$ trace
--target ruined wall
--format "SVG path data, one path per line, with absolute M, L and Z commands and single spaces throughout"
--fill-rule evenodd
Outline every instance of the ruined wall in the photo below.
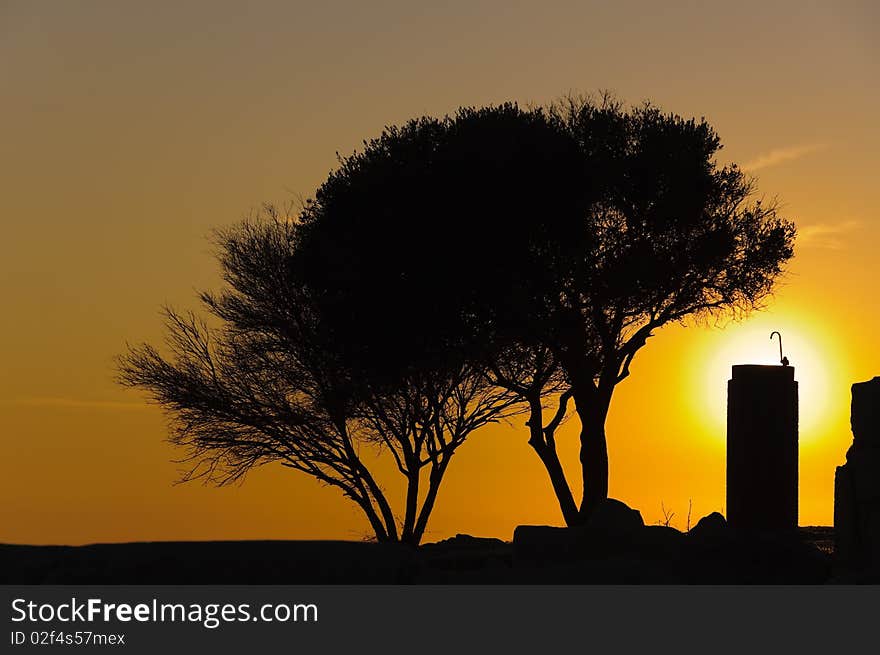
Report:
M 852 384 L 851 421 L 853 443 L 846 455 L 846 463 L 836 469 L 835 481 L 834 518 L 836 556 L 841 564 L 857 567 L 880 566 L 880 377 L 874 377 L 871 381 Z

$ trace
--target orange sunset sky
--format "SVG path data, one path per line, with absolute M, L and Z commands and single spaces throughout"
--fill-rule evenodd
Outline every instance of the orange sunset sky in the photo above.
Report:
M 720 162 L 736 161 L 757 177 L 760 193 L 778 198 L 799 229 L 796 255 L 768 310 L 741 323 L 663 328 L 640 354 L 614 398 L 608 428 L 612 495 L 639 509 L 648 523 L 661 519 L 661 502 L 683 529 L 690 499 L 694 519 L 725 507 L 725 385 L 733 363 L 772 363 L 779 357 L 768 333 L 779 329 L 800 383 L 800 524 L 831 524 L 834 467 L 843 463 L 849 442 L 849 385 L 880 374 L 878 280 L 880 128 L 880 8 L 873 2 L 442 2 L 55 2 L 0 0 L 0 298 L 0 542 L 79 543 L 139 540 L 271 538 L 363 538 L 370 528 L 354 505 L 304 475 L 271 465 L 253 471 L 242 486 L 223 488 L 173 484 L 178 473 L 161 411 L 113 383 L 113 358 L 130 342 L 161 341 L 160 304 L 195 308 L 197 290 L 218 288 L 219 276 L 207 237 L 212 228 L 236 222 L 260 204 L 308 197 L 335 165 L 335 152 L 348 153 L 385 126 L 420 114 L 444 114 L 464 105 L 507 101 L 544 104 L 566 93 L 608 89 L 629 103 L 650 99 L 670 111 L 709 119 L 725 143 Z M 449 469 L 424 541 L 438 540 L 459 532 L 509 539 L 517 523 L 562 523 L 542 465 L 529 448 L 522 418 L 472 434 Z M 576 481 L 576 418 L 571 418 L 558 439 Z

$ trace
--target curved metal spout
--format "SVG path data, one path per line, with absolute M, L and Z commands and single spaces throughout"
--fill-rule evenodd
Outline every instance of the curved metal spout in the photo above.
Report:
M 770 335 L 770 339 L 772 340 L 775 334 L 778 338 L 779 342 L 779 349 L 780 363 L 784 366 L 788 366 L 789 362 L 788 358 L 783 355 L 782 340 L 781 333 L 777 331 L 773 331 Z

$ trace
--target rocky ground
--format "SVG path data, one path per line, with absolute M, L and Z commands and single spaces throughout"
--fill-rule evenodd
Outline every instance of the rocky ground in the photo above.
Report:
M 462 535 L 415 549 L 400 545 L 350 542 L 272 541 L 256 542 L 166 542 L 94 545 L 77 547 L 0 545 L 0 584 L 451 584 L 821 584 L 831 582 L 873 582 L 871 578 L 833 568 L 833 529 L 826 527 L 806 527 L 793 534 L 736 534 L 717 513 L 704 517 L 687 534 L 660 525 L 646 526 L 638 512 L 617 501 L 609 500 L 585 527 L 573 529 L 544 526 L 518 526 L 512 542 Z
M 819 527 L 803 528 L 793 534 L 737 534 L 728 527 L 723 517 L 716 513 L 703 518 L 687 534 L 661 525 L 645 526 L 639 513 L 616 501 L 608 501 L 585 527 L 572 529 L 541 526 L 518 526 L 512 543 L 461 536 L 436 544 L 421 547 L 422 566 L 418 581 L 430 583 L 667 584 L 822 584 L 833 580 L 832 528 Z

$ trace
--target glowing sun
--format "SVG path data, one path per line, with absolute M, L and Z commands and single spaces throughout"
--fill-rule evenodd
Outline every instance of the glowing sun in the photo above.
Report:
M 801 443 L 808 443 L 822 436 L 829 428 L 837 409 L 832 391 L 839 375 L 834 364 L 834 349 L 829 341 L 814 324 L 778 317 L 760 316 L 741 323 L 734 323 L 722 329 L 710 330 L 700 354 L 701 363 L 694 365 L 696 373 L 694 382 L 699 388 L 693 397 L 699 400 L 695 412 L 702 414 L 712 432 L 724 438 L 726 430 L 726 382 L 730 379 L 732 366 L 739 364 L 760 364 L 781 366 L 779 352 L 779 340 L 775 337 L 771 340 L 770 335 L 775 329 L 781 333 L 783 354 L 794 368 L 799 392 L 799 430 Z

